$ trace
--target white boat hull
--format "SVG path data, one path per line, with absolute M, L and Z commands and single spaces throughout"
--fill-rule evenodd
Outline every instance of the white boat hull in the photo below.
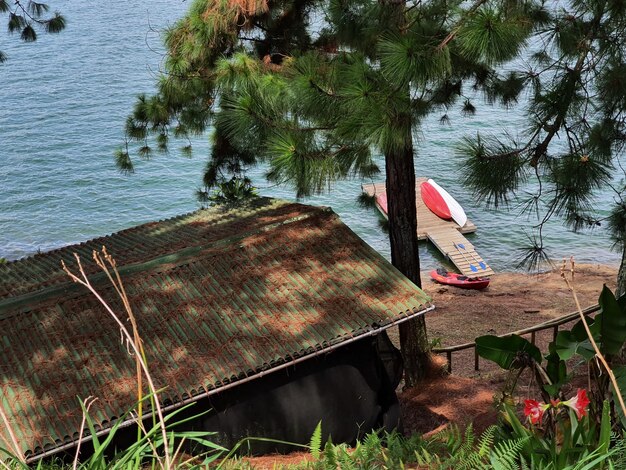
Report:
M 448 206 L 451 215 L 453 220 L 461 227 L 465 225 L 467 221 L 467 216 L 465 212 L 459 203 L 444 189 L 431 179 L 427 181 L 437 190 L 444 200 Z

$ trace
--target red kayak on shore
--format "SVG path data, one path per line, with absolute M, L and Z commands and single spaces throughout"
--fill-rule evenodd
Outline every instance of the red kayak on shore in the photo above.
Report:
M 430 275 L 433 280 L 440 283 L 466 289 L 474 289 L 478 290 L 486 288 L 490 284 L 490 279 L 485 277 L 470 277 L 455 273 L 448 272 L 443 269 L 439 269 L 431 271 Z

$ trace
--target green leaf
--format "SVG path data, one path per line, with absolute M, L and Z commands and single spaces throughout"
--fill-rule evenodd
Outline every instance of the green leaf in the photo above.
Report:
M 610 408 L 610 404 L 608 400 L 604 400 L 603 403 L 602 414 L 599 437 L 597 446 L 600 453 L 607 453 L 609 449 L 610 443 L 611 431 Z
M 540 350 L 534 345 L 520 336 L 516 335 L 501 337 L 489 335 L 476 338 L 476 347 L 478 354 L 482 357 L 493 361 L 505 369 L 517 368 L 524 364 L 530 358 L 540 364 L 542 359 Z
M 626 295 L 623 295 L 617 299 L 617 301 L 619 305 L 622 309 L 626 310 Z
M 588 336 L 582 320 L 579 320 L 570 330 L 574 338 L 580 342 L 588 339 Z M 599 331 L 600 333 L 600 323 L 596 322 L 602 319 L 599 315 L 595 318 L 589 317 L 585 317 L 586 322 L 595 340 L 599 340 L 600 338 Z
M 618 366 L 613 366 L 612 369 L 616 379 L 617 384 L 622 393 L 622 397 L 626 397 L 626 366 L 622 365 Z M 626 417 L 623 412 L 620 406 L 615 406 L 616 411 L 619 418 L 623 427 L 626 427 Z M 617 405 L 618 402 L 617 392 L 611 383 L 611 391 L 614 397 L 614 400 Z
M 589 340 L 587 339 L 580 341 L 577 336 L 571 331 L 564 330 L 559 332 L 554 343 L 556 352 L 561 359 L 566 361 L 576 354 L 581 355 L 585 360 L 589 361 L 595 356 L 595 352 Z
M 151 159 L 152 153 L 152 148 L 147 145 L 143 145 L 145 146 L 141 146 L 138 150 L 138 154 L 143 158 L 147 160 Z
M 598 465 L 608 459 L 616 451 L 613 450 L 606 454 L 602 453 L 599 449 L 595 449 L 594 451 L 587 455 L 583 456 L 581 460 L 579 460 L 578 464 L 573 467 L 573 470 L 590 470 L 604 467 Z
M 507 205 L 514 194 L 527 179 L 528 171 L 517 150 L 517 144 L 513 141 L 509 142 L 491 138 L 484 139 L 479 133 L 476 138 L 464 137 L 456 147 L 456 154 L 465 160 L 462 166 L 463 184 L 467 186 L 472 190 L 475 197 L 497 208 L 502 205 Z
M 601 327 L 601 349 L 603 353 L 613 355 L 618 354 L 626 340 L 626 310 L 621 308 L 614 295 L 605 284 L 599 298 L 599 303 L 601 307 L 602 320 Z
M 507 423 L 511 426 L 512 430 L 513 437 L 518 438 L 528 438 L 533 436 L 532 432 L 521 423 L 515 411 L 510 405 L 504 404 L 504 418 Z
M 546 368 L 546 372 L 552 383 L 552 386 L 544 385 L 544 389 L 552 396 L 556 395 L 562 384 L 566 381 L 567 375 L 567 368 L 564 360 L 562 360 L 556 351 L 556 346 L 554 342 L 550 344 L 550 353 L 546 357 L 547 363 Z

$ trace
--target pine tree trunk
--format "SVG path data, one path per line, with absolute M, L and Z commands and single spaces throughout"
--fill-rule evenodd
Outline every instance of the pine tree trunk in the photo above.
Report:
M 406 139 L 404 148 L 385 151 L 386 175 L 386 183 L 388 203 L 389 230 L 392 264 L 414 283 L 421 288 L 420 265 L 417 234 L 417 223 L 414 161 L 413 156 L 413 144 L 411 130 L 411 117 L 407 114 L 398 117 L 398 124 Z M 430 358 L 425 319 L 421 316 L 415 319 L 402 323 L 399 327 L 401 350 L 404 362 L 405 382 L 407 387 L 415 386 L 424 376 Z
M 623 249 L 620 267 L 618 273 L 617 279 L 616 296 L 618 298 L 625 294 L 626 294 L 626 240 L 623 244 Z

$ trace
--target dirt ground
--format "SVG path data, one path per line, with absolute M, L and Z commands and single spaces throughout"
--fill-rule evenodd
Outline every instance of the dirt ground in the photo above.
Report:
M 478 336 L 486 334 L 502 334 L 534 325 L 576 311 L 576 305 L 572 296 L 560 274 L 560 269 L 556 268 L 539 274 L 503 273 L 492 276 L 490 286 L 481 291 L 459 289 L 435 283 L 424 273 L 423 278 L 423 288 L 432 298 L 437 309 L 427 315 L 426 321 L 430 340 L 440 339 L 443 347 L 472 341 Z M 576 265 L 573 285 L 583 308 L 596 304 L 602 285 L 606 283 L 610 289 L 614 290 L 617 268 L 599 265 Z
M 428 314 L 426 321 L 430 340 L 443 347 L 470 342 L 480 335 L 489 334 L 499 335 L 534 325 L 576 311 L 576 306 L 572 296 L 560 274 L 560 269 L 556 268 L 539 274 L 505 273 L 493 275 L 488 288 L 482 291 L 463 290 L 438 284 L 431 280 L 427 273 L 423 273 L 423 288 L 432 298 L 436 309 Z M 453 354 L 452 374 L 447 374 L 445 358 L 438 357 L 430 377 L 417 387 L 399 393 L 406 433 L 432 434 L 452 422 L 464 426 L 471 421 L 478 432 L 495 421 L 497 416 L 493 410 L 494 395 L 501 389 L 505 376 L 494 366 L 481 361 L 479 372 L 474 371 L 473 350 Z M 597 265 L 576 265 L 573 285 L 583 308 L 596 304 L 603 284 L 614 290 L 617 267 Z M 268 456 L 251 460 L 255 468 L 261 469 L 296 463 L 307 456 L 301 452 L 287 456 Z M 553 336 L 549 330 L 536 336 L 538 345 L 544 348 Z M 392 331 L 389 336 L 397 343 L 397 333 Z M 527 393 L 532 393 L 530 384 Z

